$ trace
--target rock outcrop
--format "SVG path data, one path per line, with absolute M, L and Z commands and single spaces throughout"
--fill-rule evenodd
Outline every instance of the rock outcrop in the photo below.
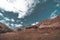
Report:
M 0 33 L 4 33 L 13 31 L 13 30 L 4 24 L 0 22 Z

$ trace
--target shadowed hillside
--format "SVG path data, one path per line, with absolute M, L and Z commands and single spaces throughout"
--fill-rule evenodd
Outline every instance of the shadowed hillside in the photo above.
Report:
M 4 24 L 0 22 L 0 33 L 12 32 L 13 30 Z

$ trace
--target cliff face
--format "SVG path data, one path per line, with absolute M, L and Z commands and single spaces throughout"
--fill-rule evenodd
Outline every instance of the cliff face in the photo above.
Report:
M 57 17 L 53 19 L 49 19 L 39 23 L 36 25 L 24 28 L 25 29 L 19 29 L 16 31 L 8 33 L 10 32 L 7 33 L 1 34 L 0 35 L 0 40 L 60 40 L 60 15 L 58 16 Z M 6 28 L 6 26 L 1 24 L 0 24 L 2 28 L 3 30 L 4 28 L 3 32 L 4 31 L 9 28 Z M 1 31 L 2 31 L 2 30 L 1 29 Z M 19 30 L 19 31 L 18 32 L 18 30 Z

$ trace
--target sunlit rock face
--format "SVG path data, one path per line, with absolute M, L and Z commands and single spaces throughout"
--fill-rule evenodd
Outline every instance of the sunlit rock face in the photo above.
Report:
M 0 0 L 0 22 L 4 23 L 5 24 L 14 29 L 15 28 L 23 26 L 34 25 L 40 21 L 44 20 L 48 18 L 55 18 L 60 12 L 60 1 L 58 0 L 59 1 L 55 0 Z

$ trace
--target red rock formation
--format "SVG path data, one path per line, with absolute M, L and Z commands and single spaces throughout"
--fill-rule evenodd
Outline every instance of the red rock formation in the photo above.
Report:
M 41 22 L 36 25 L 40 28 L 51 27 L 60 27 L 60 15 L 56 17 L 57 18 L 51 19 L 51 18 Z
M 49 19 L 39 23 L 36 25 L 25 28 L 23 30 L 19 29 L 21 31 L 16 31 L 9 33 L 9 32 L 4 34 L 0 34 L 0 40 L 60 40 L 60 15 L 58 16 L 57 17 L 53 19 Z M 3 28 L 4 28 L 4 27 L 3 26 Z

